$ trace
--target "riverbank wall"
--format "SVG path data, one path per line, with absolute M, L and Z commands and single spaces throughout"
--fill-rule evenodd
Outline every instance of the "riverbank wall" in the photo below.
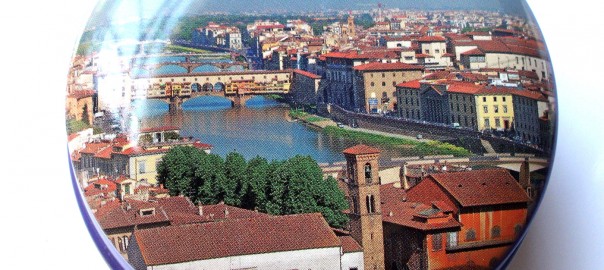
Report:
M 380 115 L 374 115 L 357 113 L 345 110 L 339 106 L 329 105 L 326 110 L 322 110 L 323 114 L 337 122 L 339 122 L 349 125 L 354 124 L 359 127 L 369 129 L 415 137 L 420 136 L 425 139 L 436 140 L 450 143 L 467 149 L 475 154 L 483 155 L 487 152 L 481 142 L 481 139 L 489 142 L 493 148 L 498 153 L 523 153 L 532 154 L 538 156 L 547 156 L 547 153 L 539 149 L 535 148 L 506 139 L 483 134 L 477 131 L 450 127 L 446 125 L 433 124 L 388 117 Z

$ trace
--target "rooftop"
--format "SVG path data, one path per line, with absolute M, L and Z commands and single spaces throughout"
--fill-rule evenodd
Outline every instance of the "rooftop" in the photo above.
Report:
M 341 246 L 341 242 L 319 213 L 282 216 L 275 216 L 227 220 L 218 222 L 161 227 L 134 231 L 134 237 L 140 248 L 144 262 L 147 266 L 169 264 L 241 255 L 322 248 L 335 247 Z

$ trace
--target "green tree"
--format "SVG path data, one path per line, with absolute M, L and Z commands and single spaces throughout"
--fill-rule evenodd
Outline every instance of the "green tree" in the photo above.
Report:
M 244 195 L 248 192 L 249 186 L 246 175 L 246 170 L 247 164 L 245 159 L 240 153 L 232 152 L 227 155 L 225 160 L 224 171 L 226 176 L 226 180 L 223 186 L 225 196 L 224 200 L 226 204 L 237 206 L 241 206 L 241 200 Z
M 157 179 L 159 183 L 164 185 L 169 191 L 172 196 L 183 195 L 191 197 L 198 194 L 194 193 L 197 188 L 193 181 L 195 176 L 195 172 L 200 162 L 206 154 L 204 151 L 191 146 L 176 146 L 164 155 L 157 168 Z
M 149 144 L 153 142 L 153 137 L 152 135 L 147 133 L 148 134 L 143 134 L 139 139 L 139 144 Z
M 89 106 L 85 103 L 82 109 L 82 122 L 87 123 L 85 124 L 89 125 L 91 124 L 89 118 L 88 107 Z
M 318 211 L 321 212 L 324 217 L 329 224 L 334 227 L 341 228 L 345 227 L 349 220 L 347 215 L 345 215 L 342 211 L 349 208 L 349 205 L 342 190 L 339 187 L 336 179 L 330 176 L 328 178 L 322 181 L 320 185 L 317 186 L 317 192 L 315 195 L 318 207 Z
M 266 212 L 266 204 L 268 199 L 267 195 L 268 189 L 268 180 L 270 172 L 269 162 L 264 158 L 257 156 L 249 161 L 245 172 L 249 186 L 246 194 L 242 198 L 241 207 L 248 209 L 253 209 L 255 208 L 262 212 Z
M 177 132 L 173 131 L 169 131 L 164 133 L 164 139 L 168 141 L 171 140 L 177 140 L 181 138 L 179 134 Z
M 209 155 L 205 155 L 199 162 L 194 174 L 194 179 L 193 184 L 196 188 L 195 192 L 196 196 L 193 197 L 193 201 L 204 204 L 215 204 L 221 201 L 224 201 L 225 195 L 225 184 L 227 181 L 224 171 L 224 162 L 222 158 L 214 153 Z

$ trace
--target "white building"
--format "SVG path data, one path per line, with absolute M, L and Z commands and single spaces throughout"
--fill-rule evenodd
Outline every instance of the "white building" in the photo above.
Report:
M 359 245 L 351 238 L 343 237 L 344 240 L 336 236 L 320 213 L 281 216 L 274 216 L 226 220 L 222 221 L 155 228 L 134 231 L 128 250 L 129 261 L 135 269 L 280 269 L 322 269 L 363 270 L 363 254 Z

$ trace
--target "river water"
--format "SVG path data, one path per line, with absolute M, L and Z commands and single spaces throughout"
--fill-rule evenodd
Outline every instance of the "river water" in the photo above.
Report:
M 175 113 L 169 113 L 166 103 L 147 102 L 139 107 L 137 114 L 140 118 L 140 128 L 167 126 L 176 126 L 181 128 L 180 134 L 184 137 L 193 137 L 214 146 L 212 152 L 224 156 L 228 153 L 233 151 L 240 152 L 247 160 L 256 156 L 264 157 L 270 160 L 282 160 L 298 155 L 309 155 L 320 163 L 330 163 L 344 161 L 343 150 L 358 143 L 347 139 L 326 134 L 319 129 L 300 122 L 288 121 L 287 116 L 289 111 L 288 107 L 273 100 L 260 97 L 252 99 L 242 108 L 230 108 L 230 101 L 217 97 L 204 97 L 191 100 L 183 104 L 183 110 Z M 390 149 L 382 149 L 382 158 L 389 158 L 401 155 Z

